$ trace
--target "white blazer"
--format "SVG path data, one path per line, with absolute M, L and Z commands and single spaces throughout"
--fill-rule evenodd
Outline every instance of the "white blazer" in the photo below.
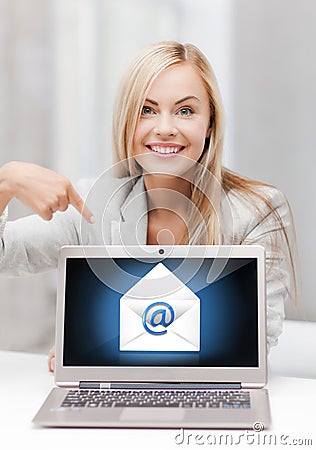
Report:
M 29 273 L 35 273 L 57 267 L 59 248 L 64 245 L 122 245 L 147 244 L 147 199 L 142 176 L 134 184 L 128 178 L 118 179 L 103 176 L 93 182 L 83 181 L 79 184 L 78 190 L 95 216 L 97 222 L 89 225 L 72 206 L 65 213 L 57 212 L 49 223 L 35 214 L 12 222 L 7 222 L 6 211 L 0 218 L 0 275 L 23 275 Z M 259 215 L 258 211 L 236 191 L 231 191 L 222 199 L 220 218 L 225 244 L 257 244 L 265 246 L 267 258 L 267 339 L 268 347 L 277 344 L 278 337 L 281 333 L 284 316 L 284 304 L 292 287 L 290 264 L 286 242 L 268 207 L 262 202 L 261 209 L 263 214 Z M 285 227 L 292 236 L 292 219 L 286 199 L 278 189 L 270 187 L 260 187 L 260 193 L 267 197 L 281 218 Z M 270 241 L 271 233 L 277 233 L 281 244 L 276 252 L 272 247 Z

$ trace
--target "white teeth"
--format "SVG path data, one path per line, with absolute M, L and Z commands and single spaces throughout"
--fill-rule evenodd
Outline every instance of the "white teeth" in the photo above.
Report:
M 151 149 L 155 151 L 156 152 L 164 154 L 172 153 L 176 153 L 182 148 L 180 147 L 167 147 L 155 146 L 151 146 Z

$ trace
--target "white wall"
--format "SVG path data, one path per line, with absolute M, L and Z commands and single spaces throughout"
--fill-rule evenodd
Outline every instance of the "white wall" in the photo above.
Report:
M 0 165 L 12 159 L 34 162 L 47 166 L 52 165 L 53 107 L 54 100 L 53 89 L 53 74 L 54 70 L 51 25 L 51 6 L 49 1 L 35 0 L 0 0 Z M 55 304 L 54 282 L 51 274 L 43 274 L 27 278 L 13 279 L 0 277 L 0 348 L 7 349 L 42 351 L 53 343 Z M 12 219 L 29 213 L 28 209 L 13 201 L 10 207 L 10 215 Z
M 235 149 L 233 163 L 235 170 L 275 185 L 282 189 L 291 203 L 296 225 L 302 275 L 303 295 L 299 301 L 299 315 L 309 320 L 316 320 L 315 282 L 315 265 L 316 243 L 315 239 L 316 207 L 315 165 L 316 161 L 316 136 L 315 132 L 316 114 L 316 29 L 315 25 L 316 13 L 316 4 L 314 0 L 235 0 L 234 5 L 234 36 L 232 52 L 233 56 L 234 128 L 234 145 Z M 288 314 L 291 318 L 298 313 L 288 304 Z

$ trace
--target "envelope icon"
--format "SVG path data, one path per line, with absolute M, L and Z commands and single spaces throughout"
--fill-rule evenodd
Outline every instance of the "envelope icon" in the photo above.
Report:
M 120 351 L 154 351 L 158 352 L 167 351 L 200 351 L 200 299 L 166 267 L 162 263 L 158 264 L 120 298 Z

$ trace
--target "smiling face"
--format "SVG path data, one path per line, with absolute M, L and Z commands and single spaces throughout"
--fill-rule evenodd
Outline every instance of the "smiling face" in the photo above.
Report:
M 137 161 L 143 168 L 145 173 L 161 172 L 179 176 L 187 172 L 201 156 L 205 145 L 205 139 L 210 136 L 210 101 L 205 87 L 200 76 L 190 63 L 181 63 L 173 65 L 161 72 L 153 83 L 149 91 L 136 128 L 133 141 L 133 155 Z

